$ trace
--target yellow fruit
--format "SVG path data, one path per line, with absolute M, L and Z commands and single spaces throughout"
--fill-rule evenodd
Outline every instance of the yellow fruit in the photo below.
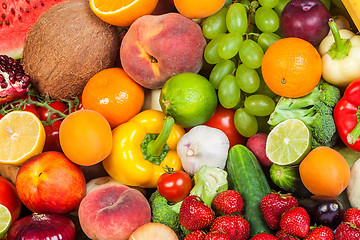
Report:
M 43 125 L 39 119 L 36 115 L 30 112 L 24 111 L 12 111 L 4 116 L 0 121 L 0 163 L 9 164 L 20 166 L 27 160 L 32 157 L 39 154 L 43 151 L 46 136 L 45 131 Z

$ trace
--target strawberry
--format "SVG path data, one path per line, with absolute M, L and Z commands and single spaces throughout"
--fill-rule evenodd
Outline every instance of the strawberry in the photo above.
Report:
M 350 208 L 345 211 L 345 212 L 343 221 L 346 222 L 354 223 L 359 229 L 360 227 L 360 210 L 357 208 Z
M 186 236 L 184 240 L 204 240 L 205 238 L 205 233 L 201 230 L 196 230 L 191 232 L 187 235 Z
M 191 195 L 186 197 L 181 205 L 179 214 L 179 218 L 180 224 L 188 230 L 192 230 L 191 231 L 205 228 L 211 225 L 214 219 L 214 214 L 210 207 L 206 206 L 197 195 Z
M 280 220 L 283 213 L 287 210 L 293 207 L 298 207 L 298 202 L 296 198 L 294 197 L 289 193 L 285 194 L 277 193 L 270 193 L 262 198 L 260 205 L 262 213 L 263 213 L 265 220 L 271 229 L 276 230 L 280 229 Z
M 283 230 L 282 231 L 281 229 L 277 231 L 276 236 L 279 240 L 298 240 L 299 238 L 293 236 L 287 233 Z
M 250 226 L 247 220 L 246 220 L 242 217 L 238 215 L 225 215 L 215 218 L 215 219 L 212 224 L 210 230 L 211 232 L 215 231 L 227 233 L 229 236 L 231 240 L 243 240 L 248 239 L 250 232 Z
M 286 232 L 287 233 L 294 236 L 302 238 L 306 236 L 309 231 L 310 225 L 310 219 L 309 215 L 306 210 L 302 207 L 297 207 L 289 209 L 285 212 L 281 218 L 280 223 L 280 228 Z
M 334 240 L 334 233 L 331 228 L 330 228 L 326 226 L 320 226 L 312 229 L 310 231 L 305 237 L 304 240 Z
M 258 234 L 251 238 L 250 240 L 278 240 L 278 238 L 277 237 L 272 235 L 268 233 L 261 233 L 259 234 Z
M 214 199 L 212 203 L 212 207 L 216 214 L 217 215 L 226 215 L 241 214 L 244 204 L 243 205 L 243 200 L 240 194 L 235 190 L 225 190 L 227 191 L 220 192 Z
M 335 240 L 345 240 L 343 239 L 350 240 L 359 240 L 360 238 L 360 232 L 358 228 L 356 228 L 355 224 L 350 223 L 346 222 L 341 222 L 336 229 L 335 234 Z
M 209 232 L 205 235 L 205 239 L 203 240 L 230 240 L 230 238 L 226 233 L 220 232 Z

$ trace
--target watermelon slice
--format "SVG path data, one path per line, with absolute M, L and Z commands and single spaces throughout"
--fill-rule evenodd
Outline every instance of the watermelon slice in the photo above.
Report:
M 6 55 L 15 59 L 20 59 L 22 56 L 22 52 L 26 36 L 32 26 L 36 21 L 41 14 L 52 6 L 65 0 L 2 0 L 0 3 L 0 55 Z

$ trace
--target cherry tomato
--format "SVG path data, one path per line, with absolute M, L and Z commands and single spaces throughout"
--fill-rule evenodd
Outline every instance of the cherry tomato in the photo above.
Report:
M 39 119 L 39 114 L 37 110 L 33 107 L 29 105 L 25 105 L 25 108 L 22 108 L 23 111 L 26 111 L 34 113 Z
M 60 101 L 55 101 L 51 103 L 50 102 L 49 106 L 61 112 L 66 112 L 67 108 L 68 109 L 66 105 L 62 102 Z M 43 107 L 39 107 L 38 112 L 39 112 L 40 120 L 45 121 L 49 120 L 47 119 L 50 112 L 49 110 Z M 57 114 L 53 113 L 50 115 L 50 119 L 52 120 L 61 117 Z
M 62 149 L 60 144 L 59 135 L 59 128 L 62 121 L 60 120 L 55 122 L 51 125 L 45 125 L 44 127 L 46 135 L 45 143 L 43 151 L 57 151 L 62 152 Z
M 236 128 L 234 122 L 234 118 L 235 110 L 233 109 L 227 109 L 223 107 L 219 104 L 216 110 L 214 115 L 205 123 L 203 124 L 205 125 L 219 129 L 223 131 L 227 136 L 229 140 L 230 144 L 230 148 L 235 145 L 238 144 L 245 144 L 246 140 L 246 138 L 239 133 Z
M 192 182 L 190 177 L 186 172 L 182 171 L 175 171 L 177 172 L 168 173 L 166 172 L 161 175 L 158 180 L 157 185 L 157 191 L 158 189 L 160 195 L 164 197 L 170 202 L 177 202 L 181 201 L 189 195 L 190 191 L 192 188 Z
M 3 177 L 0 176 L 0 204 L 1 204 L 8 208 L 12 216 L 12 220 L 15 221 L 19 218 L 21 211 L 21 202 L 18 196 L 15 186 L 9 181 Z

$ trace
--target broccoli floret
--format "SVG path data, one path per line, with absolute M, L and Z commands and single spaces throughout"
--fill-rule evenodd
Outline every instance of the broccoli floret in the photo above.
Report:
M 333 117 L 333 109 L 341 96 L 340 91 L 337 87 L 328 83 L 321 79 L 318 85 L 310 93 L 303 97 L 297 98 L 291 98 L 281 97 L 269 118 L 268 123 L 272 128 L 281 122 L 288 119 L 301 119 L 307 126 L 312 134 L 312 148 L 315 148 L 319 146 L 327 146 L 331 147 L 335 145 L 334 137 L 336 130 L 335 123 Z

